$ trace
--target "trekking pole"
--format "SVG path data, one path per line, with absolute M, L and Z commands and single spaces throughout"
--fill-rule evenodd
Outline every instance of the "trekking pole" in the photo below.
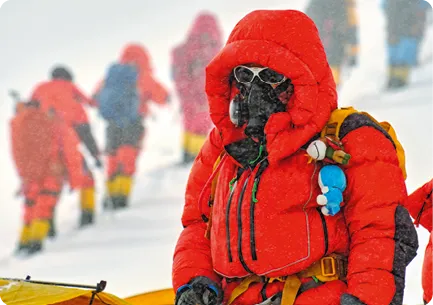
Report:
M 101 280 L 100 282 L 96 284 L 96 286 L 87 285 L 79 284 L 72 284 L 68 283 L 56 282 L 38 281 L 30 280 L 31 276 L 27 276 L 25 279 L 13 278 L 0 278 L 0 280 L 18 282 L 26 282 L 36 284 L 46 285 L 53 286 L 57 286 L 75 288 L 79 288 L 95 290 L 97 293 L 101 292 L 105 289 L 106 285 L 106 281 Z
M 77 284 L 73 284 L 57 282 L 37 281 L 30 280 L 31 276 L 27 276 L 23 281 L 23 279 L 13 278 L 0 278 L 0 280 L 8 281 L 13 282 L 26 282 L 36 284 L 54 286 L 66 287 L 73 288 L 77 288 L 88 289 L 93 290 L 92 295 L 89 302 L 89 305 L 92 305 L 94 301 L 96 294 L 100 293 L 101 292 L 105 289 L 107 284 L 106 281 L 101 280 L 100 282 L 96 284 L 96 286 Z

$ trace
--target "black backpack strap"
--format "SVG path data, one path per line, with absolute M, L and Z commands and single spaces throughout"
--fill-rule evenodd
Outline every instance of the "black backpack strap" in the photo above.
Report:
M 385 137 L 391 141 L 394 147 L 397 147 L 392 138 L 385 129 L 366 115 L 361 113 L 353 113 L 346 118 L 341 125 L 338 137 L 342 139 L 348 134 L 353 131 L 361 127 L 372 127 L 381 132 Z

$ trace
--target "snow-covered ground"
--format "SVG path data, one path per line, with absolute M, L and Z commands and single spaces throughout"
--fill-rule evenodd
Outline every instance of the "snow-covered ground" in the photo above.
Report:
M 58 209 L 58 239 L 48 242 L 44 253 L 28 260 L 21 260 L 9 258 L 17 240 L 21 216 L 21 200 L 13 197 L 13 193 L 19 186 L 9 154 L 7 121 L 11 114 L 11 107 L 3 102 L 0 106 L 4 120 L 0 128 L 1 151 L 0 158 L 0 199 L 0 275 L 6 277 L 24 277 L 30 274 L 33 279 L 93 284 L 102 279 L 108 281 L 107 291 L 123 297 L 142 292 L 171 286 L 171 264 L 174 245 L 181 228 L 180 217 L 182 210 L 184 190 L 189 168 L 155 170 L 179 159 L 180 155 L 180 119 L 174 112 L 177 108 L 176 102 L 167 108 L 155 108 L 155 118 L 147 121 L 147 134 L 145 150 L 141 157 L 130 209 L 116 213 L 104 212 L 98 205 L 98 217 L 96 226 L 82 231 L 74 230 L 78 220 L 78 196 L 65 191 Z M 391 122 L 397 131 L 398 136 L 406 151 L 407 170 L 408 174 L 407 185 L 409 193 L 433 177 L 432 117 L 433 113 L 433 65 L 429 63 L 414 70 L 412 76 L 413 86 L 406 90 L 393 93 L 380 93 L 385 82 L 386 66 L 384 20 L 376 0 L 359 0 L 361 57 L 358 66 L 353 70 L 340 93 L 340 105 L 350 105 L 368 111 L 378 119 Z M 191 11 L 197 12 L 200 7 L 207 8 L 218 14 L 226 36 L 238 20 L 248 11 L 258 8 L 303 8 L 306 0 L 292 1 L 270 1 L 265 5 L 252 1 L 219 1 L 213 4 L 205 4 L 201 1 L 191 1 Z M 428 235 L 424 229 L 419 228 L 420 249 L 416 258 L 410 265 L 407 274 L 405 304 L 421 304 L 420 276 L 424 249 L 427 243 Z M 170 86 L 168 68 L 161 72 L 161 67 L 168 67 L 169 56 L 168 51 L 173 45 L 173 40 L 165 39 L 156 43 L 157 48 L 149 48 L 161 79 Z M 22 84 L 15 70 L 8 79 L 4 74 L 5 83 L 0 82 L 1 98 L 6 102 L 5 86 L 15 86 L 27 93 L 39 72 L 26 71 Z M 103 144 L 104 123 L 99 119 L 93 110 L 89 110 L 99 143 Z M 102 72 L 95 69 L 85 75 L 83 87 L 90 92 Z M 430 27 L 423 47 L 422 58 L 428 58 L 432 53 L 433 34 Z M 103 172 L 96 172 L 99 200 L 104 195 Z M 76 71 L 85 70 L 90 60 L 78 61 L 82 53 L 75 54 Z M 185 30 L 194 14 L 180 12 L 179 16 Z M 160 31 L 171 33 L 170 23 L 166 23 Z M 127 24 L 131 29 L 141 24 Z M 117 52 L 121 45 L 114 50 L 110 49 L 111 54 Z

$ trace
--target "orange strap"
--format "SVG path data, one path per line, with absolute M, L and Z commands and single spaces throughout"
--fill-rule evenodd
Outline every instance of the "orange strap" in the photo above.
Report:
M 210 210 L 206 229 L 205 233 L 205 237 L 210 240 L 210 235 L 212 224 L 212 215 L 213 203 L 216 190 L 216 187 L 219 175 L 219 171 L 222 164 L 221 160 L 222 161 L 226 155 L 225 156 L 225 151 L 222 151 L 221 153 L 215 162 L 213 168 L 213 173 L 211 176 L 212 179 L 211 184 L 211 192 L 209 200 L 210 200 Z
M 257 283 L 261 282 L 261 277 L 260 277 L 256 275 L 252 275 L 244 279 L 232 292 L 228 301 L 227 305 L 229 305 L 238 297 L 250 288 L 248 287 L 253 283 Z
M 332 255 L 324 257 L 320 260 L 312 265 L 307 269 L 296 274 L 284 277 L 268 278 L 269 283 L 276 281 L 284 282 L 284 288 L 283 286 L 281 305 L 293 305 L 299 290 L 302 284 L 299 278 L 306 278 L 315 277 L 322 282 L 327 282 L 340 279 L 343 280 L 346 278 L 347 268 L 347 261 L 345 257 L 333 254 Z M 252 275 L 242 280 L 240 284 L 233 290 L 228 302 L 227 305 L 229 305 L 242 294 L 248 290 L 251 284 L 262 282 L 263 278 L 257 275 Z
M 283 289 L 282 296 L 281 305 L 293 305 L 295 301 L 296 297 L 301 286 L 301 282 L 297 275 L 290 275 L 285 279 L 285 283 Z
M 273 278 L 269 279 L 269 282 L 278 281 L 284 282 L 284 285 L 282 293 L 281 301 L 281 305 L 293 305 L 296 298 L 298 292 L 301 286 L 301 282 L 297 275 L 291 275 L 284 278 Z M 233 291 L 231 295 L 227 304 L 229 305 L 233 303 L 233 301 L 249 289 L 250 285 L 254 283 L 258 283 L 262 281 L 262 278 L 256 275 L 252 275 L 252 276 L 245 278 Z

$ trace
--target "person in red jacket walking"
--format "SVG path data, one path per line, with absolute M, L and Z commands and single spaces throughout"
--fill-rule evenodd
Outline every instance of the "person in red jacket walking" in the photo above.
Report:
M 12 155 L 21 183 L 21 190 L 25 200 L 23 218 L 23 225 L 20 236 L 17 252 L 22 253 L 33 254 L 42 250 L 44 240 L 48 236 L 54 214 L 54 209 L 66 179 L 69 183 L 71 190 L 81 188 L 86 179 L 86 173 L 82 170 L 81 155 L 78 149 L 79 140 L 73 130 L 55 115 L 54 111 L 46 112 L 42 110 L 38 101 L 33 100 L 29 102 L 18 102 L 16 109 L 16 113 L 10 123 L 11 131 Z
M 424 291 L 423 298 L 425 304 L 429 303 L 432 299 L 432 280 L 433 276 L 432 267 L 432 197 L 433 179 L 416 190 L 408 197 L 405 206 L 415 220 L 415 224 L 417 227 L 421 224 L 426 229 L 430 232 L 430 236 L 428 244 L 425 250 L 423 267 L 422 268 L 422 286 Z
M 209 116 L 206 96 L 204 91 L 205 81 L 205 68 L 207 65 L 220 49 L 222 45 L 222 34 L 216 17 L 212 13 L 201 12 L 194 21 L 191 29 L 185 42 L 175 48 L 172 53 L 172 61 L 173 77 L 177 93 L 180 99 L 183 116 L 183 163 L 191 163 L 197 155 L 207 136 L 213 125 Z
M 106 207 L 123 208 L 127 206 L 133 183 L 133 179 L 136 169 L 136 163 L 141 150 L 145 134 L 143 119 L 149 115 L 149 103 L 152 101 L 160 105 L 166 105 L 169 101 L 169 94 L 162 84 L 156 80 L 153 74 L 148 53 L 143 46 L 136 44 L 129 44 L 123 50 L 120 58 L 107 73 L 106 79 L 98 84 L 93 96 L 100 110 L 106 106 L 102 101 L 111 100 L 115 101 L 121 106 L 129 110 L 126 117 L 121 117 L 122 121 L 128 121 L 124 124 L 119 124 L 113 119 L 107 120 L 106 141 L 106 152 L 108 156 L 107 175 L 107 195 Z M 121 87 L 133 78 L 122 75 L 124 68 L 128 69 L 132 67 L 138 72 L 134 81 L 134 93 L 121 96 L 123 92 L 130 91 L 129 83 L 125 89 Z M 117 73 L 121 73 L 114 76 L 119 77 L 119 81 L 112 83 L 107 82 L 108 78 Z M 106 99 L 108 91 L 110 99 Z M 135 108 L 130 104 L 138 104 Z
M 340 213 L 325 217 L 316 198 L 327 190 L 320 185 L 319 176 L 323 162 L 310 162 L 305 148 L 318 137 L 329 121 L 337 106 L 336 86 L 315 24 L 306 14 L 293 10 L 258 10 L 250 13 L 237 23 L 224 47 L 206 68 L 206 87 L 211 117 L 215 126 L 193 164 L 187 184 L 182 223 L 184 228 L 179 237 L 174 254 L 172 279 L 177 305 L 196 304 L 227 304 L 231 305 L 272 304 L 373 305 L 402 304 L 406 266 L 415 257 L 418 246 L 416 231 L 407 210 L 399 204 L 407 198 L 404 174 L 400 166 L 395 144 L 390 135 L 367 115 L 358 113 L 348 116 L 336 132 L 346 153 L 351 156 L 349 163 L 341 166 L 347 181 Z
M 100 160 L 100 153 L 96 141 L 93 136 L 87 115 L 83 105 L 93 105 L 94 101 L 86 97 L 78 88 L 74 83 L 73 76 L 69 69 L 63 66 L 55 66 L 51 72 L 51 80 L 38 84 L 32 92 L 31 99 L 39 102 L 43 111 L 55 111 L 57 117 L 59 118 L 69 126 L 74 129 L 81 142 L 85 145 L 87 149 L 95 161 L 96 166 L 100 168 L 102 164 Z M 84 167 L 87 178 L 81 190 L 80 199 L 81 213 L 80 226 L 86 226 L 94 222 L 95 204 L 95 184 L 93 175 L 85 160 L 83 155 L 81 168 L 77 168 L 78 172 Z M 55 230 L 50 233 L 55 236 Z M 54 228 L 54 224 L 52 224 L 51 228 Z

